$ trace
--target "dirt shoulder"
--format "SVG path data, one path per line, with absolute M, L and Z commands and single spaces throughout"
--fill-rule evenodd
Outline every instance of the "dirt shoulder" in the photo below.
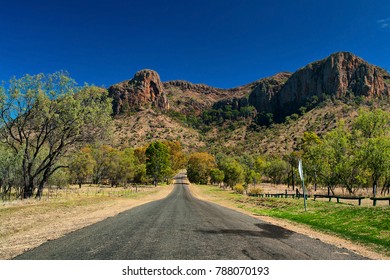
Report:
M 6 205 L 0 206 L 0 210 L 2 210 L 0 233 L 0 259 L 10 259 L 26 251 L 37 247 L 43 243 L 50 240 L 56 239 L 69 233 L 100 221 L 124 211 L 140 205 L 166 197 L 173 190 L 173 185 L 169 186 L 160 186 L 130 198 L 118 197 L 106 197 L 102 199 L 81 199 L 73 201 L 69 205 L 69 201 L 60 202 L 54 205 L 44 201 L 25 202 L 21 205 Z M 12 212 L 12 214 L 6 214 L 7 211 Z M 16 206 L 18 211 L 14 211 Z
M 378 253 L 358 244 L 353 243 L 347 240 L 331 235 L 327 234 L 314 230 L 308 226 L 296 223 L 282 219 L 279 219 L 267 216 L 263 216 L 255 215 L 251 212 L 247 210 L 237 207 L 237 204 L 220 196 L 207 194 L 200 186 L 195 185 L 191 184 L 189 187 L 192 193 L 196 198 L 207 201 L 215 203 L 220 205 L 243 213 L 270 223 L 307 236 L 320 240 L 325 243 L 331 244 L 340 248 L 345 248 L 363 256 L 372 259 L 382 260 L 389 259 L 387 256 Z

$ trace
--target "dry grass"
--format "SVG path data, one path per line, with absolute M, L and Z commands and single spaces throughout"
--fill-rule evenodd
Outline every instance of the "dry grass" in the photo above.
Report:
M 94 186 L 80 189 L 74 187 L 64 190 L 53 191 L 50 195 L 47 191 L 41 201 L 34 200 L 18 201 L 3 203 L 0 207 L 0 219 L 1 223 L 0 232 L 0 259 L 9 259 L 27 250 L 34 248 L 47 241 L 58 238 L 68 233 L 86 226 L 97 222 L 131 208 L 151 201 L 163 198 L 172 190 L 172 186 L 160 186 L 156 188 L 149 187 L 139 188 L 137 193 L 134 189 L 117 188 L 113 189 L 109 188 L 102 188 Z

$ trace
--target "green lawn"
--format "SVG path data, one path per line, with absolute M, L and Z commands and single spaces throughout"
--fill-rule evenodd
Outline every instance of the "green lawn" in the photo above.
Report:
M 231 191 L 226 191 L 214 186 L 201 186 L 202 191 L 206 194 L 232 201 L 238 207 L 250 211 L 255 214 L 285 219 L 310 226 L 314 229 L 339 236 L 369 246 L 375 250 L 384 254 L 390 257 L 390 206 L 362 206 L 331 202 L 308 199 L 307 204 L 307 212 L 304 211 L 303 203 L 303 199 L 281 198 L 262 198 L 248 197 L 244 195 L 236 194 Z

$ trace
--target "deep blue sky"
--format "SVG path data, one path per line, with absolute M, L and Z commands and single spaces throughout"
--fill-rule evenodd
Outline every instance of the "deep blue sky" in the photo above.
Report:
M 318 1 L 270 0 L 222 0 L 162 1 L 71 0 L 63 1 L 46 0 L 24 1 L 12 0 L 0 1 L 0 80 L 8 80 L 13 76 L 19 77 L 25 74 L 49 73 L 65 69 L 77 82 L 108 86 L 114 83 L 132 78 L 136 71 L 147 68 L 156 70 L 163 81 L 179 79 L 225 88 L 237 86 L 283 71 L 294 71 L 310 62 L 321 59 L 337 51 L 350 51 L 372 63 L 390 70 L 390 0 L 322 0 Z

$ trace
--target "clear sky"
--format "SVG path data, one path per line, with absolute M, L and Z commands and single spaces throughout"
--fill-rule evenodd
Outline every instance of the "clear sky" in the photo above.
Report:
M 163 81 L 179 79 L 225 88 L 237 86 L 283 71 L 294 71 L 310 62 L 324 58 L 337 51 L 350 51 L 374 64 L 390 70 L 390 0 L 384 0 L 300 0 L 193 0 L 189 1 L 153 0 L 69 0 L 65 1 L 45 0 L 24 1 L 14 0 L 0 1 L 0 80 L 8 80 L 14 76 L 19 77 L 25 74 L 50 73 L 65 69 L 80 84 L 87 83 L 107 86 L 133 77 L 136 71 L 147 68 L 156 70 Z

